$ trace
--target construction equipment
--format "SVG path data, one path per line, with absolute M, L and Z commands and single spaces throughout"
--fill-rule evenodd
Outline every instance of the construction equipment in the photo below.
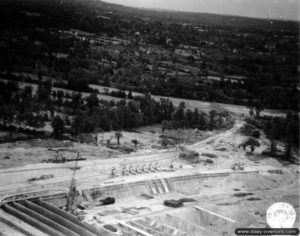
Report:
M 238 163 L 234 163 L 231 167 L 232 170 L 236 171 L 240 170 L 244 170 L 244 164 L 242 163 L 236 162 Z
M 120 174 L 118 170 L 114 167 L 113 166 L 112 171 L 111 173 L 112 177 L 116 177 L 120 176 Z
M 183 206 L 183 202 L 179 200 L 175 200 L 171 199 L 173 200 L 165 200 L 164 203 L 165 206 L 176 208 L 181 207 Z
M 115 198 L 113 197 L 108 197 L 104 199 L 102 199 L 98 202 L 102 202 L 103 205 L 108 205 L 116 203 L 115 202 Z
M 54 175 L 52 174 L 48 175 L 42 175 L 39 177 L 35 177 L 28 179 L 28 182 L 39 181 L 40 180 L 44 180 L 52 178 L 54 178 Z
M 86 160 L 86 157 L 83 157 L 71 158 L 63 156 L 60 152 L 57 152 L 56 157 L 52 159 L 43 160 L 42 162 L 45 163 L 63 163 L 75 161 L 82 161 Z
M 75 174 L 77 169 L 79 168 L 77 166 L 78 162 L 78 161 L 80 154 L 78 151 L 77 157 L 75 163 L 75 167 L 74 165 L 73 172 L 71 182 L 69 189 L 68 195 L 67 198 L 67 211 L 73 214 L 74 214 L 77 209 L 76 198 L 78 196 L 78 192 L 76 188 Z

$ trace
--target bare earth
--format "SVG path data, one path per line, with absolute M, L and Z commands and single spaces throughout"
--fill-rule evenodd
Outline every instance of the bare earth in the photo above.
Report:
M 118 209 L 140 205 L 149 208 L 152 214 L 171 210 L 162 205 L 163 200 L 189 196 L 197 200 L 199 205 L 237 221 L 240 226 L 266 226 L 265 214 L 268 207 L 273 203 L 281 201 L 291 203 L 299 214 L 299 169 L 298 165 L 283 164 L 272 158 L 266 158 L 259 154 L 269 146 L 269 142 L 263 135 L 259 140 L 261 145 L 253 155 L 246 155 L 244 150 L 237 147 L 246 137 L 240 135 L 237 130 L 244 124 L 238 121 L 233 128 L 225 132 L 215 134 L 211 133 L 203 140 L 203 136 L 198 137 L 200 141 L 185 146 L 202 154 L 214 154 L 218 157 L 213 159 L 214 165 L 193 164 L 178 158 L 179 150 L 174 148 L 169 150 L 152 149 L 153 145 L 156 147 L 159 134 L 143 132 L 139 133 L 123 133 L 124 138 L 120 141 L 124 144 L 134 146 L 129 142 L 134 138 L 140 139 L 140 143 L 137 151 L 130 154 L 122 154 L 118 151 L 109 149 L 101 145 L 97 146 L 73 143 L 64 146 L 63 154 L 73 156 L 79 151 L 88 160 L 79 162 L 80 169 L 76 171 L 76 182 L 79 190 L 123 183 L 135 182 L 140 180 L 197 174 L 236 173 L 220 178 L 204 178 L 195 183 L 183 183 L 179 191 L 156 197 L 152 200 L 143 200 L 133 194 L 114 204 L 113 209 Z M 59 164 L 43 163 L 36 162 L 56 156 L 55 143 L 51 143 L 53 147 L 49 151 L 49 145 L 40 141 L 38 146 L 34 143 L 2 144 L 0 154 L 1 158 L 0 183 L 0 194 L 2 198 L 19 193 L 37 191 L 65 192 L 68 188 L 71 181 L 73 162 Z M 123 176 L 112 178 L 111 171 L 113 167 L 120 169 L 124 166 L 140 166 L 151 163 L 158 163 L 161 169 L 169 167 L 172 161 L 176 168 L 176 172 L 161 172 L 136 175 L 127 177 Z M 113 216 L 105 216 L 101 220 L 112 222 L 135 217 L 131 215 L 121 213 Z M 85 220 L 90 223 L 95 224 L 95 217 L 100 209 L 94 208 L 88 211 Z M 239 174 L 230 169 L 232 164 L 237 162 L 245 163 L 245 170 Z M 28 182 L 29 178 L 52 174 L 54 178 L 32 182 Z M 283 174 L 270 174 L 267 170 L 281 169 Z M 237 193 L 250 193 L 251 196 L 242 197 L 233 195 Z M 111 137 L 114 133 L 104 133 L 104 139 Z M 9 168 L 3 168 L 7 166 L 16 166 Z M 209 159 L 203 155 L 202 159 Z M 116 140 L 112 138 L 112 142 L 116 142 Z M 4 159 L 8 155 L 10 159 Z

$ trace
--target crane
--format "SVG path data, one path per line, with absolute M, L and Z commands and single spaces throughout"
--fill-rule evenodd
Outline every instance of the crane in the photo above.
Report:
M 71 169 L 73 169 L 73 172 L 71 182 L 69 189 L 68 195 L 67 198 L 67 211 L 71 212 L 69 213 L 74 213 L 76 211 L 77 207 L 76 201 L 77 191 L 76 186 L 75 175 L 76 171 L 78 168 L 77 166 L 80 153 L 78 151 L 76 160 L 75 162 L 75 166 Z

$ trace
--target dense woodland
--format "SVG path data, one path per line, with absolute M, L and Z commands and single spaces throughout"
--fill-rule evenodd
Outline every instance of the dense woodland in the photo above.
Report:
M 156 102 L 150 95 L 157 95 L 248 106 L 250 110 L 250 115 L 258 114 L 265 109 L 281 109 L 290 112 L 286 118 L 264 118 L 262 129 L 273 139 L 286 141 L 294 145 L 298 144 L 298 115 L 293 115 L 298 109 L 299 91 L 297 87 L 299 72 L 299 22 L 254 19 L 241 17 L 194 13 L 164 12 L 137 9 L 93 0 L 82 1 L 78 0 L 27 0 L 5 0 L 0 2 L 0 78 L 0 116 L 2 128 L 12 130 L 42 131 L 47 122 L 52 124 L 54 136 L 58 137 L 65 133 L 76 134 L 98 130 L 111 130 L 134 129 L 143 125 L 162 124 L 162 129 L 195 128 L 202 130 L 222 129 L 231 127 L 233 123 L 228 112 L 188 110 L 183 103 L 176 108 L 168 98 Z M 118 90 L 101 91 L 93 88 L 89 85 L 107 86 Z M 108 95 L 112 99 L 98 99 L 98 94 Z M 113 98 L 120 98 L 124 100 L 114 102 Z M 141 95 L 132 95 L 138 91 Z M 82 96 L 85 91 L 89 96 Z
M 36 1 L 2 1 L 1 16 L 2 45 L 1 52 L 1 70 L 7 72 L 9 77 L 10 72 L 27 72 L 49 77 L 55 77 L 58 86 L 74 89 L 84 89 L 83 84 L 93 83 L 121 88 L 146 93 L 216 102 L 247 105 L 253 100 L 261 101 L 266 108 L 298 110 L 298 91 L 296 87 L 298 75 L 297 67 L 299 58 L 299 39 L 297 22 L 275 21 L 260 20 L 237 17 L 220 16 L 205 14 L 198 14 L 176 13 L 172 12 L 165 14 L 159 12 L 142 10 L 133 12 L 131 8 L 123 7 L 98 1 Z M 76 37 L 65 37 L 61 30 L 77 29 L 110 37 L 119 37 L 135 43 L 119 49 L 121 56 L 113 57 L 107 50 L 96 54 L 87 39 L 83 41 Z M 201 60 L 196 59 L 192 56 L 183 59 L 173 52 L 182 44 L 198 47 L 201 52 Z M 145 45 L 153 45 L 167 51 L 153 57 L 143 54 L 140 47 L 135 45 L 140 41 Z M 158 69 L 162 61 L 170 61 L 169 69 L 174 71 L 173 75 L 166 74 Z M 235 74 L 248 77 L 247 80 L 235 82 L 223 79 L 226 75 Z M 185 76 L 180 74 L 186 65 L 200 69 Z M 97 60 L 115 61 L 116 65 L 112 64 L 104 67 L 97 66 Z M 220 81 L 207 81 L 202 78 L 211 74 L 220 76 Z M 57 57 L 56 53 L 64 53 L 69 56 L 65 58 Z M 148 72 L 147 65 L 151 65 L 152 70 Z M 103 16 L 109 17 L 109 20 L 101 18 Z M 139 38 L 134 34 L 139 31 Z M 175 21 L 175 17 L 180 20 Z
M 173 103 L 167 99 L 163 99 L 159 102 L 152 99 L 150 95 L 135 97 L 132 101 L 126 102 L 124 99 L 118 102 L 101 100 L 99 101 L 94 92 L 84 100 L 80 93 L 73 93 L 70 99 L 64 99 L 60 92 L 55 96 L 51 96 L 51 84 L 48 82 L 42 83 L 34 95 L 30 86 L 26 87 L 20 94 L 18 88 L 14 82 L 8 83 L 0 83 L 0 88 L 5 92 L 1 97 L 1 107 L 0 118 L 4 121 L 7 126 L 23 125 L 41 129 L 47 121 L 52 121 L 52 125 L 54 129 L 54 136 L 57 137 L 65 132 L 69 132 L 75 135 L 82 133 L 91 132 L 96 129 L 105 131 L 116 130 L 131 130 L 141 126 L 157 124 L 162 123 L 162 129 L 196 128 L 200 130 L 211 130 L 216 129 L 229 128 L 233 125 L 233 121 L 228 112 L 218 112 L 213 110 L 208 114 L 201 112 L 196 108 L 193 112 L 189 109 L 185 109 L 185 104 L 182 102 L 178 108 L 174 107 Z M 63 117 L 56 114 L 63 110 L 65 112 Z

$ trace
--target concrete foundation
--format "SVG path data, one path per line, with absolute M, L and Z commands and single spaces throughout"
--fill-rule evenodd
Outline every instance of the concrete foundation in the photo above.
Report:
M 212 224 L 222 229 L 231 231 L 236 228 L 236 221 L 233 220 L 227 217 L 225 217 L 221 215 L 214 212 L 210 211 L 198 206 L 194 206 L 194 210 L 195 208 L 199 215 L 199 220 L 203 225 L 207 225 L 207 226 Z
M 208 230 L 204 228 L 184 220 L 176 216 L 169 214 L 164 214 L 166 215 L 157 216 L 152 219 L 157 220 L 155 221 L 160 222 L 171 226 L 178 229 L 183 232 L 185 232 L 187 236 L 208 236 L 206 235 L 214 236 L 214 233 L 209 231 Z

